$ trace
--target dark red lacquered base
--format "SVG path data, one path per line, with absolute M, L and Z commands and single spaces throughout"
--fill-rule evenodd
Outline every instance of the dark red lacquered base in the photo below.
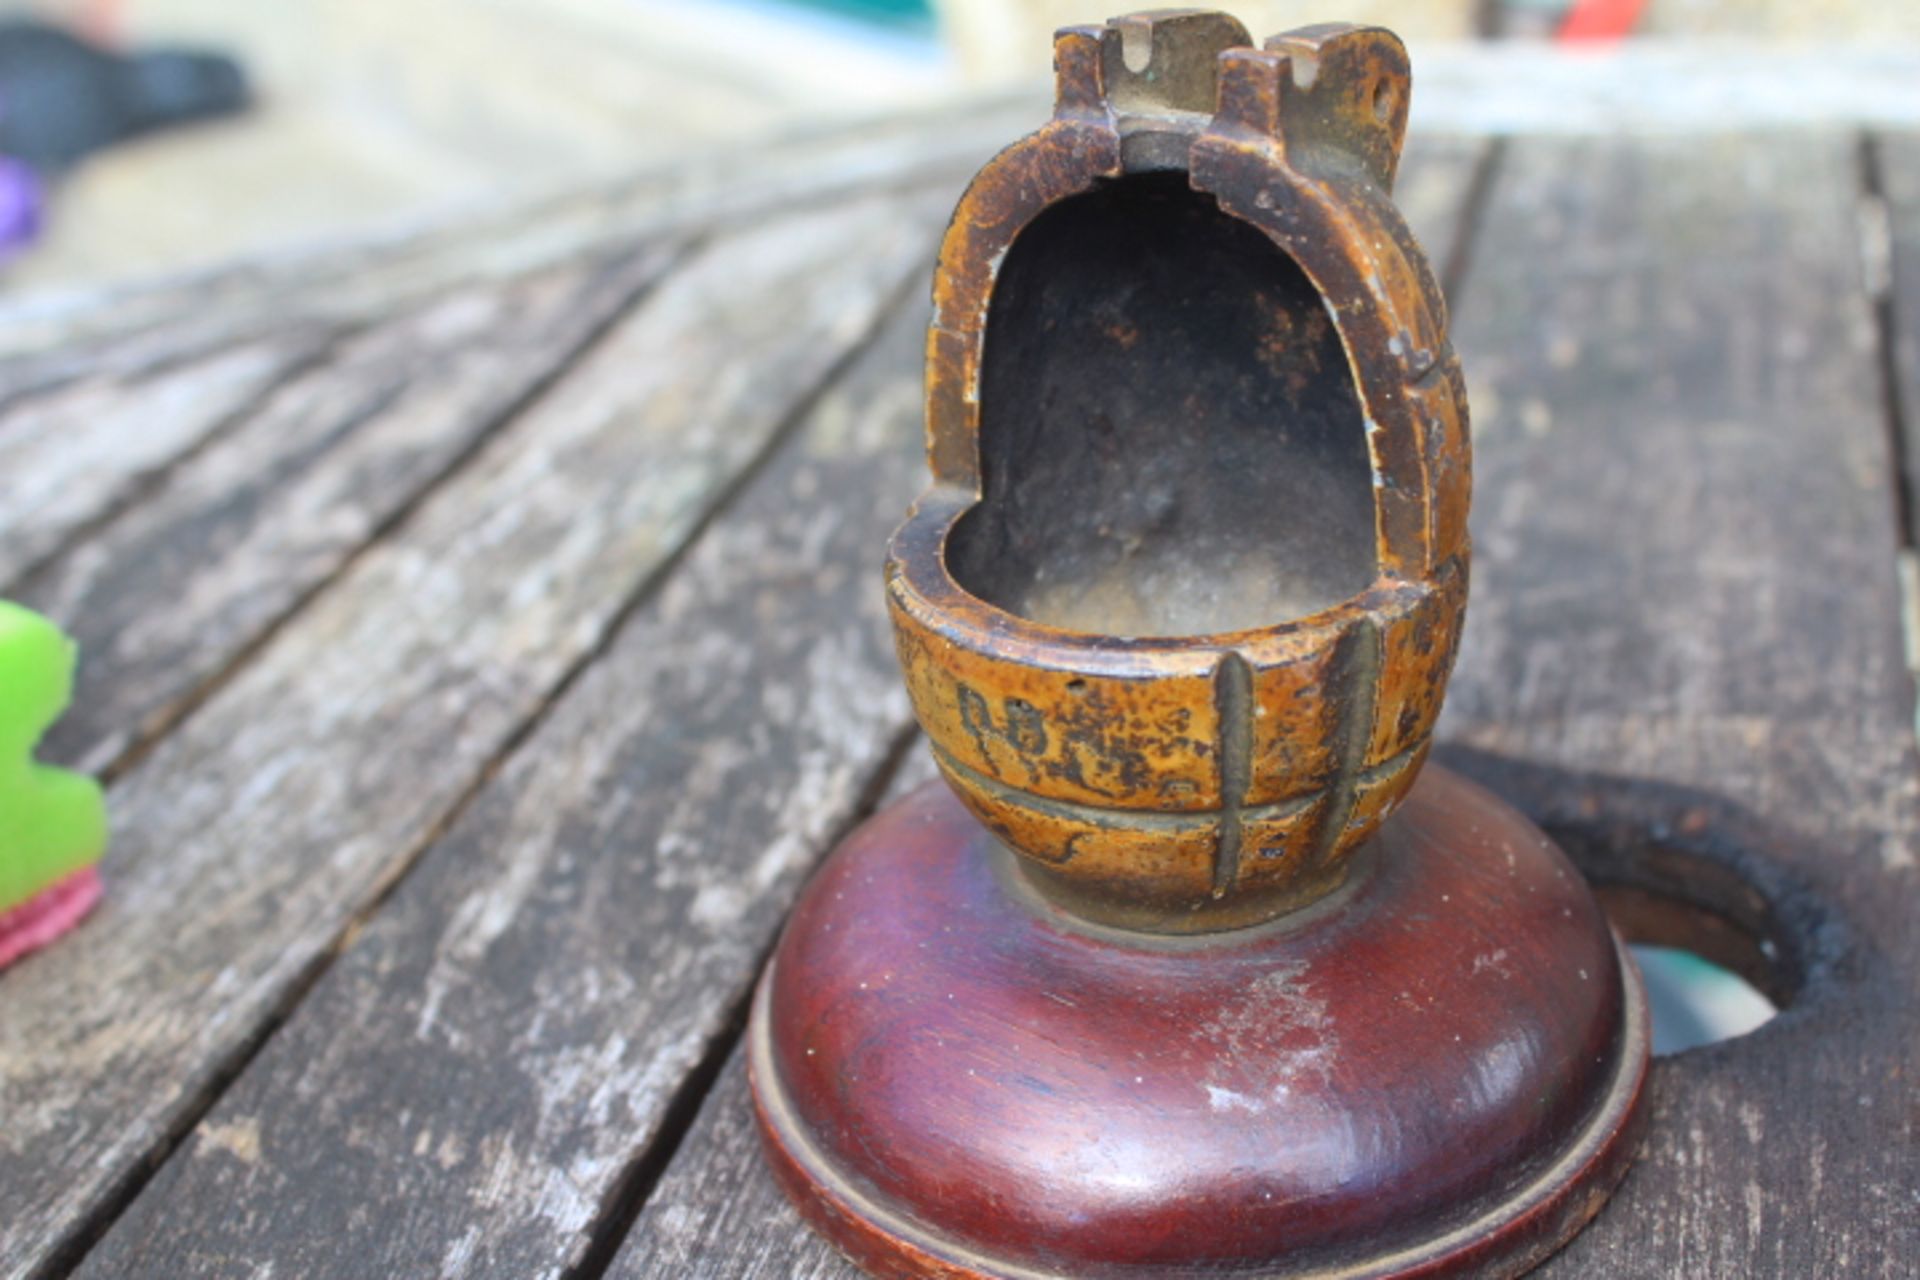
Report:
M 1007 852 L 936 782 L 874 818 L 834 854 L 803 895 L 755 1001 L 750 1036 L 752 1084 L 773 1167 L 810 1221 L 873 1273 L 897 1277 L 1518 1275 L 1568 1239 L 1599 1209 L 1630 1161 L 1649 1053 L 1639 977 L 1578 874 L 1534 826 L 1485 791 L 1430 765 L 1401 810 L 1356 859 L 1347 885 L 1312 907 L 1253 930 L 1164 940 L 1084 925 L 1030 890 Z

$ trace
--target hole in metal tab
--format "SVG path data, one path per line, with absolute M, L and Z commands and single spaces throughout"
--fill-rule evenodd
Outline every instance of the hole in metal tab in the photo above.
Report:
M 1391 82 L 1383 77 L 1374 83 L 1371 92 L 1371 107 L 1376 120 L 1383 125 L 1388 123 L 1391 119 L 1395 105 L 1395 95 Z
M 959 524 L 949 544 L 949 570 L 970 593 L 1030 620 L 1081 632 L 1137 636 L 1213 634 L 1281 623 L 1327 608 L 1366 590 L 1378 573 L 1372 471 L 1356 380 L 1329 307 L 1304 272 L 1261 231 L 1222 212 L 1211 196 L 1192 190 L 1183 172 L 1125 176 L 1048 209 L 1019 235 L 1001 268 L 989 312 L 982 372 L 980 444 L 984 498 Z

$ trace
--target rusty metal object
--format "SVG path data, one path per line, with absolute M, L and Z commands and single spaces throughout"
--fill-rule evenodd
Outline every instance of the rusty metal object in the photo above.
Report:
M 1315 26 L 1252 47 L 1232 18 L 1183 10 L 1060 32 L 1055 118 L 985 166 L 961 202 L 940 254 L 928 359 L 928 448 L 935 480 L 892 541 L 886 587 L 906 683 L 945 778 L 878 815 L 837 849 L 803 896 L 758 991 L 748 1033 L 750 1078 L 772 1168 L 808 1219 L 877 1275 L 930 1277 L 1513 1276 L 1558 1247 L 1598 1210 L 1630 1161 L 1642 1112 L 1649 1037 L 1639 979 L 1586 886 L 1554 845 L 1500 800 L 1424 762 L 1462 625 L 1468 567 L 1465 398 L 1439 289 L 1388 197 L 1406 120 L 1409 68 L 1399 40 L 1381 29 Z
M 1438 285 L 1389 196 L 1408 113 L 1408 61 L 1399 40 L 1381 29 L 1322 25 L 1277 37 L 1258 50 L 1230 17 L 1182 12 L 1060 32 L 1056 117 L 985 167 L 961 201 L 942 249 L 929 344 L 928 431 L 934 482 L 892 544 L 887 589 L 908 689 L 947 778 L 977 816 L 1024 856 L 1044 891 L 1103 923 L 1174 933 L 1238 927 L 1302 905 L 1339 885 L 1349 855 L 1404 797 L 1424 758 L 1457 645 L 1466 594 L 1469 467 L 1464 394 Z

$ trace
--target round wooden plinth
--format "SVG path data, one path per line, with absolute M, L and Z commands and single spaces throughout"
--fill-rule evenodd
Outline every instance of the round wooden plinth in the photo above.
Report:
M 1430 766 L 1398 814 L 1356 859 L 1347 886 L 1310 908 L 1257 928 L 1196 938 L 1151 938 L 1083 925 L 1034 895 L 1005 851 L 936 783 L 871 820 L 838 850 L 807 889 L 756 997 L 750 1032 L 752 1085 L 773 1168 L 807 1218 L 870 1271 L 889 1276 L 977 1277 L 1514 1275 L 1569 1239 L 1598 1210 L 1630 1161 L 1649 1049 L 1640 979 L 1577 873 L 1536 828 L 1483 790 Z

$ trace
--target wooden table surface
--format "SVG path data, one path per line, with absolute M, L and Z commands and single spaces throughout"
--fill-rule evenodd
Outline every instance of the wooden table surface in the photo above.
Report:
M 861 816 L 924 769 L 884 628 L 877 571 L 883 539 L 920 485 L 919 355 L 934 238 L 971 168 L 1041 116 L 1026 102 L 803 139 L 465 225 L 0 319 L 0 591 L 52 615 L 84 645 L 79 697 L 46 753 L 106 777 L 114 832 L 104 905 L 71 937 L 0 976 L 0 1273 L 21 1276 L 841 1277 L 849 1272 L 785 1207 L 758 1164 L 737 1047 L 749 987 L 808 868 Z M 1544 1272 L 1579 1277 L 1913 1276 L 1920 1263 L 1915 747 L 1899 582 L 1911 539 L 1906 462 L 1920 446 L 1920 138 L 1812 130 L 1704 137 L 1416 139 L 1399 196 L 1447 281 L 1477 427 L 1476 582 L 1442 753 L 1559 833 L 1640 938 L 1686 942 L 1744 969 L 1788 1009 L 1756 1034 L 1657 1062 L 1650 1138 L 1613 1206 Z

